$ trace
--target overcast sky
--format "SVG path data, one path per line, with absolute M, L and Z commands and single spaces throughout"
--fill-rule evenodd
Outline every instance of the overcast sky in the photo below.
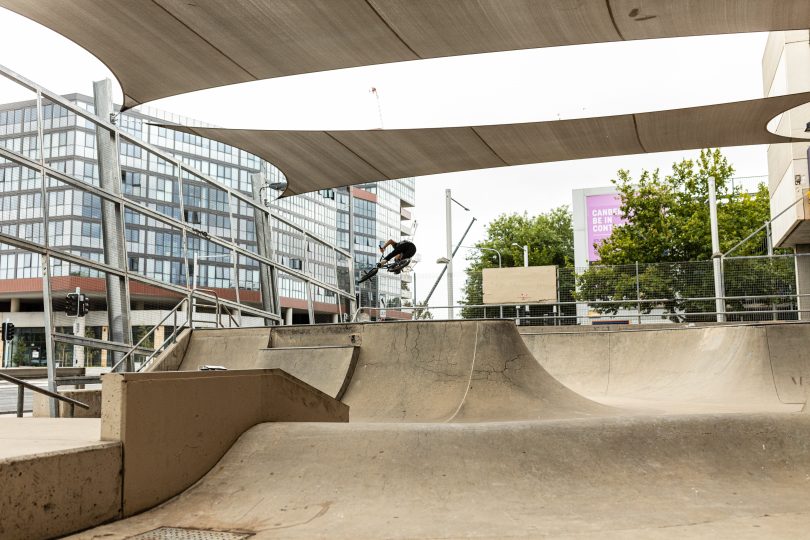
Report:
M 521 122 L 631 113 L 728 102 L 762 97 L 761 61 L 767 34 L 746 34 L 576 46 L 391 64 L 282 78 L 193 93 L 154 102 L 148 105 L 229 128 L 303 129 L 354 129 L 431 127 Z M 484 225 L 502 213 L 528 212 L 531 216 L 561 205 L 570 205 L 572 189 L 609 185 L 618 168 L 627 168 L 637 175 L 643 168 L 668 170 L 674 161 L 695 156 L 698 152 L 676 152 L 532 165 L 417 178 L 417 206 L 414 213 L 419 224 L 415 241 L 423 257 L 417 268 L 417 296 L 422 299 L 441 268 L 434 261 L 445 254 L 444 189 L 452 188 L 454 197 L 472 210 L 468 214 L 455 206 L 453 224 L 456 241 L 473 215 L 478 220 L 464 244 L 472 244 L 486 236 Z M 80 92 L 92 95 L 92 81 L 113 76 L 107 68 L 83 49 L 37 24 L 0 8 L 0 64 L 58 93 Z M 740 176 L 767 175 L 767 163 L 764 145 L 724 149 Z M 29 98 L 4 80 L 0 82 L 0 102 Z M 446 301 L 445 287 L 441 285 L 430 304 L 437 305 Z M 458 273 L 466 253 L 460 252 L 456 264 Z M 116 100 L 120 103 L 121 91 L 114 82 Z M 464 283 L 460 274 L 454 280 L 458 288 Z M 379 103 L 371 90 L 376 87 Z

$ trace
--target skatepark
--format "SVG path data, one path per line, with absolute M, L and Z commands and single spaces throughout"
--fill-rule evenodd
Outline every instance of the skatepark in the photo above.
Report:
M 810 4 L 805 0 L 612 0 L 554 1 L 268 0 L 221 3 L 215 0 L 0 0 L 0 7 L 65 39 L 109 70 L 88 96 L 55 92 L 4 65 L 12 48 L 59 48 L 21 41 L 0 57 L 0 81 L 23 95 L 0 107 L 0 184 L 0 299 L 3 322 L 0 380 L 17 398 L 17 417 L 0 414 L 0 540 L 62 539 L 101 540 L 636 538 L 805 538 L 810 528 L 810 307 L 810 220 L 808 35 Z M 462 245 L 477 215 L 454 247 L 452 203 L 470 212 L 445 186 L 446 254 L 435 262 L 443 268 L 427 296 L 417 297 L 415 281 L 377 261 L 376 241 L 415 236 L 416 177 L 613 158 L 768 145 L 765 212 L 754 221 L 732 220 L 741 242 L 720 248 L 715 175 L 695 177 L 707 200 L 689 229 L 690 246 L 711 235 L 711 260 L 673 251 L 671 242 L 638 256 L 608 281 L 585 288 L 576 268 L 600 267 L 600 258 L 528 264 L 540 241 L 503 233 L 499 239 L 512 252 L 503 268 L 499 249 Z M 270 90 L 256 103 L 237 97 L 216 108 L 234 115 L 241 105 L 252 115 L 225 126 L 150 108 L 158 100 L 239 85 L 373 67 L 572 47 L 594 51 L 611 43 L 634 42 L 643 52 L 650 41 L 768 32 L 756 95 L 709 102 L 701 97 L 655 108 L 625 92 L 629 105 L 607 113 L 573 92 L 564 112 L 534 114 L 548 97 L 538 90 L 517 114 L 490 121 L 487 109 L 504 109 L 519 96 L 500 89 L 460 121 L 384 121 L 378 83 L 361 93 L 373 102 L 373 123 L 342 124 L 318 118 L 301 129 L 259 120 L 266 111 L 312 109 L 338 86 L 310 83 L 325 93 L 279 101 Z M 453 301 L 453 259 L 460 247 L 495 252 L 505 297 L 492 299 L 481 269 L 481 300 Z M 624 76 L 599 82 L 591 66 L 571 61 L 563 71 L 523 62 L 515 72 L 515 85 L 538 73 L 546 90 L 583 71 L 596 105 Z M 480 195 L 495 209 L 495 191 L 538 211 L 562 180 L 537 174 L 546 184 L 527 196 L 496 176 Z M 582 192 L 582 223 L 569 226 L 589 251 L 596 245 L 584 226 L 593 209 L 613 228 L 616 211 L 588 205 Z M 654 97 L 666 87 L 636 53 L 633 70 L 644 75 L 637 91 Z M 759 262 L 732 273 L 732 250 L 765 234 L 761 250 L 736 254 Z M 421 85 L 463 109 L 463 96 L 424 76 Z M 447 305 L 430 298 L 446 271 Z M 687 62 L 655 61 L 686 78 Z M 661 264 L 647 284 L 639 267 Z M 696 265 L 669 281 L 682 260 Z M 430 109 L 404 91 L 410 107 Z M 499 77 L 474 69 L 477 82 Z M 699 56 L 720 65 L 708 47 Z M 661 221 L 673 204 L 656 210 Z
M 48 433 L 48 445 L 29 455 L 3 455 L 4 497 L 14 492 L 15 508 L 28 508 L 2 532 L 5 539 L 74 534 L 74 538 L 131 538 L 163 527 L 249 534 L 256 538 L 655 537 L 796 537 L 810 513 L 805 497 L 810 474 L 807 446 L 810 421 L 804 411 L 810 357 L 803 349 L 810 327 L 800 322 L 641 329 L 606 327 L 549 327 L 520 334 L 512 321 L 482 320 L 352 324 L 188 331 L 143 373 L 104 376 L 101 420 L 24 418 L 34 445 L 38 423 L 74 423 L 82 429 Z M 14 491 L 15 478 L 33 474 L 48 480 L 42 468 L 58 467 L 61 495 L 45 482 Z M 49 492 L 64 499 L 37 507 L 26 506 L 23 498 Z M 12 436 L 6 419 L 2 438 L 25 438 L 17 425 Z M 229 371 L 197 371 L 202 363 L 226 367 Z M 90 479 L 86 461 L 95 463 Z

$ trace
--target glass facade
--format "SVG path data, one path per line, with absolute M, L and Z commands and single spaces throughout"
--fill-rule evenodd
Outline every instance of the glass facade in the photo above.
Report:
M 338 211 L 338 245 L 346 250 L 350 244 L 355 261 L 355 281 L 371 267 L 380 259 L 379 245 L 391 239 L 398 241 L 411 237 L 413 233 L 409 208 L 415 205 L 415 179 L 411 177 L 397 180 L 337 189 Z M 362 307 L 393 308 L 411 304 L 410 283 L 410 273 L 396 275 L 382 271 L 372 279 L 361 284 L 357 291 L 358 301 Z M 354 233 L 350 234 L 351 225 Z
M 210 240 L 221 238 L 254 253 L 258 252 L 254 209 L 184 168 L 179 182 L 177 166 L 137 143 L 120 137 L 119 149 L 121 190 L 124 196 L 155 212 L 184 222 L 196 232 L 188 233 L 133 209 L 125 209 L 126 266 L 131 273 L 185 287 L 194 277 L 189 261 L 197 253 L 200 262 L 195 281 L 201 287 L 259 290 L 259 264 Z M 363 186 L 356 190 L 364 197 L 353 197 L 355 235 L 349 235 L 348 189 L 328 190 L 271 201 L 271 211 L 284 220 L 272 220 L 271 257 L 280 264 L 347 292 L 351 290 L 350 259 L 330 248 L 334 245 L 355 255 L 355 274 L 378 259 L 378 242 L 393 238 L 398 240 L 403 232 L 401 208 L 414 206 L 413 178 Z M 151 124 L 155 121 L 171 120 L 193 125 L 198 123 L 150 110 L 125 112 L 116 118 L 122 132 L 172 155 L 191 169 L 253 199 L 254 182 L 274 182 L 284 177 L 275 167 L 240 149 L 198 136 Z M 104 262 L 101 198 L 48 177 L 47 182 L 49 243 L 52 247 L 92 261 Z M 43 99 L 43 156 L 48 167 L 93 186 L 99 186 L 95 125 L 57 103 Z M 42 179 L 38 171 L 0 158 L 0 229 L 4 234 L 42 243 Z M 32 159 L 39 159 L 36 101 L 0 105 L 0 146 Z M 40 277 L 39 256 L 0 243 L 0 280 Z M 369 297 L 360 299 L 363 305 L 401 305 L 402 277 L 387 274 L 374 281 Z M 311 296 L 306 283 L 280 270 L 277 281 L 282 308 L 299 308 Z M 318 313 L 338 314 L 336 293 L 315 285 L 311 292 Z M 92 114 L 94 107 L 90 97 L 74 94 L 65 98 Z M 73 275 L 76 265 L 56 264 L 53 275 Z M 85 267 L 81 275 L 92 277 L 99 274 Z

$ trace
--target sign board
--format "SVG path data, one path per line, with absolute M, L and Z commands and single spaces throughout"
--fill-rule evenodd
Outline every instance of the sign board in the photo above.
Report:
M 600 260 L 594 245 L 611 236 L 614 227 L 626 223 L 621 214 L 621 200 L 618 194 L 606 194 L 604 195 L 591 195 L 586 197 L 586 211 L 587 223 L 586 227 L 588 250 L 588 260 L 592 262 Z
M 487 268 L 483 270 L 483 304 L 557 303 L 557 266 L 533 266 L 531 267 L 497 268 Z

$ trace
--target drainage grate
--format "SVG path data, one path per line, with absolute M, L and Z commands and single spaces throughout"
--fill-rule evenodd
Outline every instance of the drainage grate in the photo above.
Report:
M 134 536 L 128 537 L 128 540 L 240 540 L 248 538 L 253 535 L 250 533 L 240 533 L 171 527 L 162 527 Z

